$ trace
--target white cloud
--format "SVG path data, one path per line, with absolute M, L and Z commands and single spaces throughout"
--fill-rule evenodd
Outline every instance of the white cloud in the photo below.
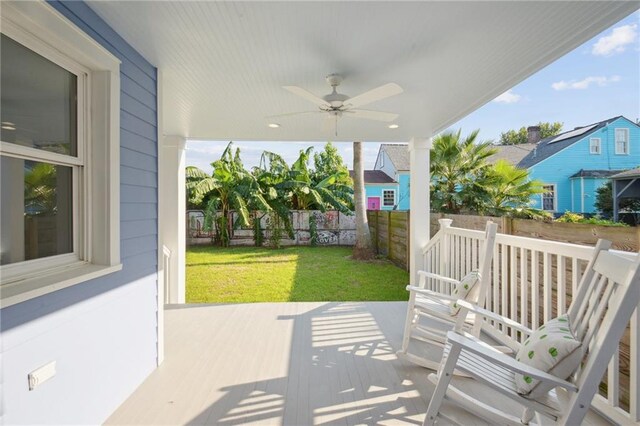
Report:
M 610 77 L 600 76 L 590 76 L 578 81 L 576 80 L 564 81 L 564 80 L 557 82 L 553 83 L 551 86 L 554 90 L 559 91 L 572 89 L 579 90 L 583 90 L 587 88 L 592 85 L 596 85 L 602 87 L 606 86 L 612 83 L 618 82 L 621 80 L 620 76 L 614 75 Z
M 638 36 L 637 29 L 637 24 L 631 24 L 625 25 L 613 29 L 610 35 L 604 36 L 598 39 L 598 41 L 592 46 L 592 54 L 599 56 L 609 56 L 618 53 L 624 52 L 627 46 L 635 42 Z
M 522 97 L 519 95 L 512 92 L 512 90 L 508 90 L 508 91 L 500 95 L 493 100 L 493 102 L 508 104 L 516 103 L 520 101 Z

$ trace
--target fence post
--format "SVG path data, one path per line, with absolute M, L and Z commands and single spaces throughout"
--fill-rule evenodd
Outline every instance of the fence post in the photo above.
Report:
M 393 260 L 391 242 L 391 230 L 392 232 L 391 223 L 391 211 L 386 211 L 387 217 L 387 251 L 388 249 L 387 257 L 389 260 Z
M 513 219 L 509 217 L 503 215 L 502 220 L 502 229 L 504 234 L 513 235 Z
M 379 211 L 375 210 L 374 211 L 375 219 L 376 219 L 375 223 L 376 231 L 375 242 L 376 254 L 380 255 L 379 248 L 379 240 L 380 236 L 379 229 Z

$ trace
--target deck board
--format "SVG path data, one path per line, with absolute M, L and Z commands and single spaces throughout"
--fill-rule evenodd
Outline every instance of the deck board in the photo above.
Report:
M 421 425 L 433 387 L 426 377 L 431 371 L 397 358 L 395 352 L 401 343 L 406 307 L 404 302 L 333 302 L 329 303 L 277 303 L 221 305 L 187 305 L 168 307 L 165 312 L 165 362 L 106 420 L 109 425 L 193 424 L 230 425 L 238 424 L 283 425 L 355 425 L 360 424 Z M 444 404 L 447 415 L 463 424 L 487 424 L 450 404 Z M 590 412 L 587 424 L 607 424 Z M 468 379 L 460 378 L 457 386 L 473 388 Z M 496 395 L 495 404 L 505 403 Z

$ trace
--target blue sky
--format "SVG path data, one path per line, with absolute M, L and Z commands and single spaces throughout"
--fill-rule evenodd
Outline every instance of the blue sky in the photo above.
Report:
M 623 115 L 634 121 L 640 118 L 640 12 L 636 12 L 535 74 L 450 127 L 454 130 L 461 129 L 464 135 L 475 129 L 480 129 L 480 139 L 498 141 L 501 132 L 535 124 L 541 121 L 559 121 L 564 123 L 564 129 L 568 130 L 619 115 Z M 257 164 L 263 149 L 277 152 L 290 162 L 296 158 L 300 149 L 313 145 L 319 150 L 323 149 L 324 143 L 238 142 L 244 163 L 249 168 Z M 187 165 L 194 165 L 211 172 L 210 162 L 219 157 L 228 141 L 189 141 L 187 145 L 186 158 Z M 379 145 L 375 143 L 364 143 L 365 168 L 373 168 Z M 335 143 L 348 166 L 352 164 L 352 143 Z

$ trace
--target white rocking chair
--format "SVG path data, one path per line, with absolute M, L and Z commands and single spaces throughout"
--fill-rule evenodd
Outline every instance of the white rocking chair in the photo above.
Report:
M 449 293 L 442 293 L 426 289 L 427 279 L 442 283 L 453 291 L 461 281 L 426 271 L 418 271 L 419 281 L 417 286 L 408 285 L 406 289 L 410 292 L 402 346 L 397 355 L 415 364 L 434 370 L 438 369 L 439 361 L 429 359 L 422 355 L 411 353 L 409 349 L 411 338 L 433 345 L 444 347 L 447 331 L 453 329 L 458 319 L 462 314 L 465 326 L 474 336 L 479 336 L 481 323 L 473 327 L 462 310 L 456 315 L 451 315 L 451 305 L 460 298 Z M 480 306 L 484 306 L 485 299 L 490 286 L 490 274 L 497 230 L 497 225 L 489 220 L 486 225 L 485 232 L 479 254 L 478 270 L 480 281 L 475 285 L 479 288 L 471 292 L 467 300 Z M 444 325 L 444 331 L 442 327 L 436 327 L 436 325 Z M 425 318 L 428 322 L 420 321 Z M 436 321 L 435 325 L 432 321 Z
M 568 310 L 568 321 L 572 333 L 581 344 L 578 355 L 583 361 L 582 367 L 578 366 L 568 379 L 550 374 L 518 361 L 512 357 L 499 352 L 463 331 L 459 320 L 455 331 L 449 331 L 440 368 L 437 374 L 432 374 L 428 377 L 436 386 L 423 425 L 433 425 L 439 415 L 451 420 L 450 416 L 440 413 L 441 404 L 445 398 L 493 424 L 516 425 L 528 424 L 535 416 L 537 425 L 544 421 L 560 425 L 579 425 L 586 415 L 609 362 L 614 354 L 626 327 L 640 300 L 640 253 L 634 261 L 609 251 L 611 242 L 600 240 Z M 454 369 L 469 375 L 496 394 L 501 394 L 520 404 L 523 409 L 522 418 L 505 412 L 498 407 L 485 404 L 454 386 L 450 383 Z M 481 317 L 507 326 L 523 334 L 522 342 L 533 331 L 510 320 L 461 300 L 462 310 L 475 313 L 479 322 Z M 541 389 L 525 397 L 516 392 L 515 373 L 538 380 Z

